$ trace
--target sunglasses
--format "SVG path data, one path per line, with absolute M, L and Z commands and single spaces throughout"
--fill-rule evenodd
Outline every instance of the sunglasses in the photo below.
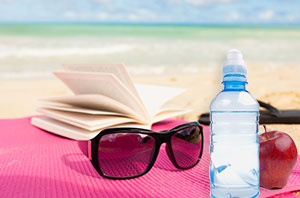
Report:
M 166 143 L 166 151 L 169 158 L 176 168 L 181 169 L 188 169 L 194 167 L 200 160 L 203 148 L 203 128 L 196 122 L 192 122 L 178 126 L 170 130 L 159 132 L 155 132 L 150 130 L 135 128 L 112 128 L 103 130 L 95 137 L 89 141 L 79 141 L 78 143 L 80 148 L 88 157 L 91 161 L 94 167 L 102 177 L 113 179 L 126 179 L 135 178 L 143 175 L 150 171 L 154 164 L 158 155 L 162 143 Z

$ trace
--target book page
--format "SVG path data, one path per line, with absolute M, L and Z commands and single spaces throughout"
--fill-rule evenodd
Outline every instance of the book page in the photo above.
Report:
M 133 110 L 127 106 L 124 105 L 112 99 L 102 95 L 88 94 L 86 95 L 82 95 L 60 96 L 51 98 L 41 99 L 40 98 L 40 102 L 43 102 L 46 106 L 48 105 L 61 107 L 63 103 L 63 105 L 69 105 L 78 107 L 82 109 L 90 109 L 103 111 L 108 112 L 113 112 L 124 115 L 125 116 L 136 119 L 136 120 L 148 123 L 147 121 Z
M 99 130 L 91 132 L 92 131 L 85 130 L 57 120 L 47 117 L 35 117 L 31 119 L 31 124 L 37 127 L 52 133 L 65 137 L 76 140 L 89 140 L 99 134 Z
M 153 119 L 153 123 L 155 123 L 169 118 L 173 118 L 178 116 L 183 115 L 187 113 L 189 113 L 193 111 L 192 109 L 175 108 L 163 108 L 165 109 L 161 109 L 157 114 L 156 113 Z
M 129 88 L 132 93 L 137 97 L 139 97 L 131 78 L 130 77 L 124 65 L 122 64 L 63 64 L 63 68 L 67 71 L 95 72 L 98 73 L 110 73 L 114 75 L 128 88 Z
M 100 129 L 106 127 L 118 124 L 126 123 L 131 122 L 135 122 L 135 120 L 129 118 L 123 117 L 104 115 L 93 115 L 78 113 L 63 111 L 44 108 L 38 108 L 37 111 L 46 115 L 50 117 L 67 123 L 87 130 L 92 131 Z
M 103 95 L 107 97 L 111 98 L 129 107 L 133 110 L 137 112 L 140 116 L 146 119 L 149 119 L 149 115 L 144 106 L 138 98 L 119 80 L 112 74 L 102 73 L 96 73 L 74 72 L 55 72 L 54 74 L 68 86 L 73 92 L 73 93 L 77 95 L 82 94 L 96 94 Z
M 57 120 L 47 117 L 35 117 L 31 119 L 31 124 L 37 127 L 52 133 L 65 137 L 76 140 L 89 140 L 93 138 L 99 134 L 99 133 L 106 128 L 103 128 L 98 130 L 92 131 L 85 130 Z M 128 123 L 124 124 L 120 124 L 112 126 L 109 127 L 111 128 L 115 128 L 124 127 L 128 128 L 130 127 L 139 128 L 150 129 L 150 125 L 144 125 L 131 123 Z
M 136 88 L 147 110 L 152 118 L 153 118 L 155 114 L 159 111 L 163 104 L 164 104 L 171 99 L 185 91 L 185 89 L 169 87 L 153 85 L 139 84 L 135 84 Z

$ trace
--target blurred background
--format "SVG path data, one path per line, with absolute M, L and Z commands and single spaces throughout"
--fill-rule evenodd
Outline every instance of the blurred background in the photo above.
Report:
M 299 67 L 300 58 L 300 14 L 299 10 L 300 2 L 296 0 L 270 0 L 266 1 L 256 0 L 249 1 L 243 0 L 149 0 L 145 1 L 133 0 L 0 0 L 0 79 L 37 78 L 51 77 L 51 71 L 61 68 L 61 63 L 96 63 L 124 63 L 132 75 L 158 74 L 196 73 L 219 69 L 224 59 L 225 54 L 228 49 L 237 48 L 243 52 L 247 63 L 260 65 L 261 70 L 269 70 Z

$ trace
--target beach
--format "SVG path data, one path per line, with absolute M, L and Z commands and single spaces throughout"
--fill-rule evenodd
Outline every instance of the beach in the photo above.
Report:
M 300 118 L 300 24 L 299 1 L 180 0 L 121 1 L 105 0 L 72 1 L 30 0 L 26 1 L 0 0 L 0 120 L 1 124 L 0 141 L 0 197 L 135 197 L 279 197 L 300 197 L 300 124 L 258 124 L 265 122 L 297 122 Z M 174 134 L 140 134 L 134 128 L 152 130 L 163 133 L 173 127 Z M 178 125 L 198 121 L 202 126 L 183 128 Z M 260 106 L 258 115 L 255 98 Z M 130 127 L 130 131 L 117 128 Z M 212 121 L 207 120 L 209 114 Z
M 188 121 L 197 121 L 200 114 L 208 112 L 210 103 L 217 93 L 222 90 L 222 66 L 226 57 L 227 50 L 236 48 L 242 51 L 248 70 L 248 83 L 247 88 L 252 94 L 257 99 L 270 104 L 279 109 L 300 109 L 300 27 L 288 26 L 281 27 L 273 26 L 266 27 L 228 26 L 134 25 L 57 25 L 53 24 L 39 25 L 0 25 L 0 119 L 10 119 L 41 115 L 36 111 L 39 99 L 73 94 L 70 90 L 51 73 L 55 71 L 61 71 L 63 63 L 123 63 L 135 83 L 141 83 L 184 88 L 185 92 L 166 103 L 165 107 L 188 108 L 193 112 L 178 117 Z M 288 133 L 294 139 L 299 152 L 300 146 L 300 124 L 275 124 L 266 126 L 268 131 L 276 130 Z M 263 133 L 264 129 L 260 125 L 258 133 Z

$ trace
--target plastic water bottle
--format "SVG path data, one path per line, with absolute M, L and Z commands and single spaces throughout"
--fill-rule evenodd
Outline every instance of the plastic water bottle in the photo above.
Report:
M 228 50 L 227 59 L 223 67 L 223 78 L 224 90 L 219 93 L 213 100 L 210 105 L 211 117 L 211 135 L 210 154 L 211 158 L 210 171 L 210 181 L 211 197 L 223 198 L 242 197 L 258 197 L 259 191 L 259 148 L 258 129 L 259 105 L 255 98 L 245 89 L 247 82 L 247 69 L 240 50 Z

